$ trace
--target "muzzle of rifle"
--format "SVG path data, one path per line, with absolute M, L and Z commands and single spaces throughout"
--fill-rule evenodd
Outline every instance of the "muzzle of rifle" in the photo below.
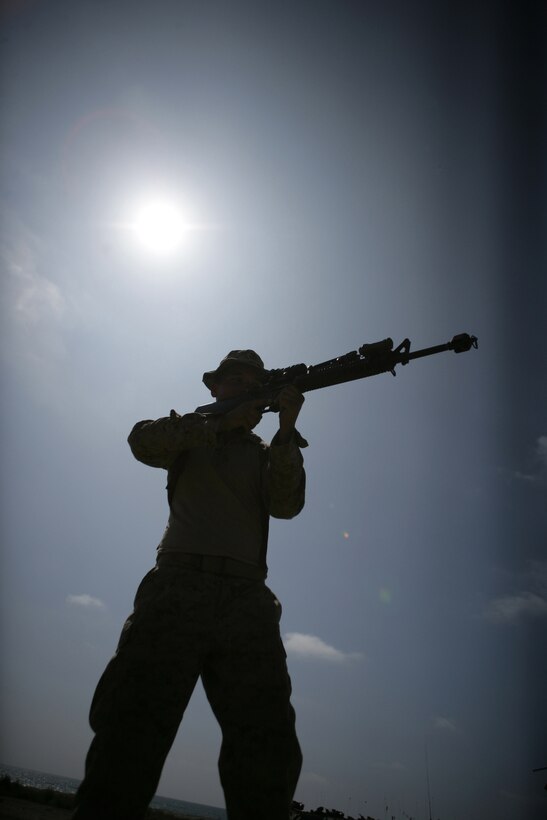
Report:
M 457 353 L 465 352 L 471 349 L 472 347 L 476 349 L 478 346 L 478 342 L 477 337 L 465 333 L 454 336 L 450 344 L 450 348 L 454 350 Z

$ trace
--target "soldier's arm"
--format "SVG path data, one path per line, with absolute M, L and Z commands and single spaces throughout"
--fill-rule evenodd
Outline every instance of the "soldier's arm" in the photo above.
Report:
M 212 446 L 216 445 L 217 425 L 215 420 L 196 413 L 181 415 L 172 410 L 169 416 L 154 420 L 146 420 L 138 422 L 133 428 L 128 438 L 128 443 L 135 458 L 149 466 L 168 469 L 181 451 L 200 446 Z
M 284 387 L 279 394 L 276 399 L 279 409 L 279 429 L 276 438 L 278 444 L 284 444 L 289 442 L 294 435 L 296 422 L 305 399 L 302 393 L 296 386 L 291 384 Z
M 279 429 L 273 439 L 269 451 L 268 478 L 268 504 L 270 515 L 277 518 L 289 519 L 298 514 L 304 506 L 305 496 L 305 473 L 300 449 L 308 445 L 295 428 L 295 424 L 304 401 L 304 395 L 293 385 L 288 385 L 281 391 L 276 400 L 279 407 Z
M 287 519 L 293 518 L 302 510 L 305 500 L 305 486 L 306 480 L 301 449 L 308 444 L 295 429 L 288 440 L 278 432 L 272 441 L 269 451 L 267 485 L 268 489 L 268 507 L 270 515 L 276 518 Z

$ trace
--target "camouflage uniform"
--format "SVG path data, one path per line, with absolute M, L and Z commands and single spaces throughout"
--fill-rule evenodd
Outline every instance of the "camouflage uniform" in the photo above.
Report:
M 295 714 L 290 702 L 291 685 L 279 628 L 281 606 L 264 582 L 266 563 L 239 560 L 219 554 L 197 556 L 174 550 L 159 550 L 157 566 L 145 576 L 137 592 L 133 612 L 124 625 L 117 650 L 98 684 L 91 707 L 90 723 L 95 735 L 86 758 L 86 775 L 78 793 L 74 820 L 141 820 L 156 790 L 164 762 L 199 676 L 223 734 L 219 768 L 229 820 L 287 820 L 302 761 L 295 729 Z M 269 448 L 250 433 L 222 440 L 201 416 L 172 414 L 169 418 L 137 424 L 129 438 L 133 452 L 140 461 L 169 469 L 182 450 L 227 448 L 227 458 L 236 458 L 242 448 L 256 448 L 260 496 L 268 514 L 291 518 L 304 504 L 304 474 L 298 445 L 306 446 L 297 433 L 292 444 Z M 191 478 L 191 463 L 184 469 Z

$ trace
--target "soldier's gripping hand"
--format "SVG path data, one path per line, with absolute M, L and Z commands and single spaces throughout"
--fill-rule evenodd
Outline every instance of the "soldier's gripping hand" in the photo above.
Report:
M 284 443 L 289 440 L 294 430 L 297 419 L 304 401 L 304 397 L 300 390 L 294 385 L 288 385 L 281 390 L 276 399 L 276 403 L 279 408 L 279 443 Z

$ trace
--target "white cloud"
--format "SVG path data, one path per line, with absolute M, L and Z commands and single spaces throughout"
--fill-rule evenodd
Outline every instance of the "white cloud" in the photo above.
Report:
M 541 617 L 547 615 L 547 561 L 531 561 L 524 572 L 516 580 L 520 589 L 512 593 L 498 597 L 489 602 L 485 611 L 485 617 L 493 623 L 512 623 L 526 617 Z
M 299 633 L 286 633 L 284 637 L 284 643 L 287 653 L 304 659 L 324 661 L 332 663 L 341 663 L 351 660 L 362 659 L 362 653 L 347 653 L 337 649 L 329 645 L 316 636 Z
M 536 444 L 536 455 L 540 461 L 543 466 L 547 468 L 547 435 L 542 435 L 537 438 Z
M 547 599 L 533 592 L 525 591 L 525 592 L 498 598 L 490 602 L 487 608 L 486 613 L 487 618 L 495 623 L 512 622 L 524 616 L 538 616 L 547 615 Z
M 21 221 L 16 214 L 0 203 L 0 217 L 2 228 L 0 235 L 0 261 L 5 274 L 2 292 L 2 318 L 4 333 L 3 355 L 10 364 L 27 373 L 30 382 L 47 382 L 51 377 L 51 367 L 57 363 L 64 364 L 68 353 L 63 340 L 63 328 L 68 310 L 67 301 L 60 288 L 45 272 L 49 255 L 44 242 Z
M 16 214 L 0 203 L 0 213 L 2 221 L 2 232 L 0 246 L 0 251 L 3 267 L 9 278 L 7 282 L 8 287 L 6 293 L 9 308 L 13 311 L 14 318 L 26 325 L 35 325 L 39 322 L 50 320 L 57 321 L 65 310 L 65 301 L 58 286 L 40 271 L 40 262 L 46 255 L 44 246 L 39 237 L 25 226 Z
M 106 607 L 103 601 L 88 594 L 87 593 L 76 595 L 68 594 L 66 601 L 69 605 L 80 606 L 86 608 L 105 609 Z
M 57 321 L 62 315 L 65 308 L 65 301 L 58 286 L 44 276 L 29 268 L 12 265 L 12 273 L 17 279 L 17 291 L 15 299 L 15 311 L 19 318 L 27 325 L 35 325 L 46 319 Z
M 299 783 L 301 786 L 304 783 L 324 788 L 330 785 L 330 781 L 325 777 L 315 772 L 311 771 L 303 771 L 300 776 Z
M 443 731 L 454 733 L 459 733 L 459 730 L 454 720 L 442 716 L 438 716 L 434 718 L 434 728 L 438 730 Z
M 538 476 L 535 474 L 527 473 L 523 473 L 520 471 L 515 471 L 513 474 L 514 478 L 520 481 L 535 482 L 538 480 Z
M 547 435 L 541 435 L 536 439 L 532 457 L 529 462 L 529 469 L 524 472 L 520 470 L 515 470 L 512 474 L 515 479 L 532 483 L 543 483 L 547 469 Z

